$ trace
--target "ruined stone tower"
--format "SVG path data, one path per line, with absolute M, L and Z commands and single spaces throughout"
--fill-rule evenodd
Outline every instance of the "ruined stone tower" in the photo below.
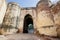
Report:
M 0 24 L 2 24 L 4 15 L 5 15 L 6 9 L 7 7 L 6 0 L 1 0 L 0 3 Z
M 36 26 L 37 24 L 37 29 L 38 29 L 40 34 L 43 34 L 53 36 L 51 35 L 56 36 L 56 32 L 53 32 L 56 31 L 55 27 L 52 26 L 54 25 L 53 21 L 52 17 L 54 17 L 50 14 L 52 14 L 51 11 L 51 7 L 50 9 L 49 2 L 51 1 L 47 0 L 41 0 L 37 5 L 37 21 Z M 55 30 L 53 30 L 53 29 L 54 29 Z M 52 33 L 51 34 L 51 32 L 52 32 Z
M 5 31 L 10 32 L 13 33 L 11 32 L 14 31 L 17 27 L 18 23 L 18 19 L 20 15 L 20 8 L 18 4 L 14 2 L 9 2 L 11 3 L 8 3 L 7 7 L 8 7 L 4 18 L 2 26 L 3 28 L 7 28 L 8 29 Z M 10 30 L 9 28 L 10 26 Z M 13 30 L 12 30 L 12 29 L 13 29 Z

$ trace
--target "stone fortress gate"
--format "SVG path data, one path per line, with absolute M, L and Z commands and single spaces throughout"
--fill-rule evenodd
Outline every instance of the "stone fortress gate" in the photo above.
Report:
M 4 10 L 6 10 L 2 24 L 1 29 L 2 30 L 4 31 L 1 31 L 2 33 L 3 34 L 17 33 L 31 33 L 36 34 L 38 31 L 38 34 L 42 35 L 46 35 L 56 37 L 58 37 L 56 36 L 60 37 L 60 1 L 59 1 L 55 4 L 51 4 L 51 1 L 49 0 L 41 0 L 37 3 L 36 7 L 31 7 L 23 8 L 19 6 L 20 5 L 14 2 L 11 2 L 7 4 L 4 4 L 8 6 L 5 8 L 8 8 Z M 4 5 L 3 7 L 5 7 Z M 2 12 L 3 12 L 3 11 L 2 10 Z

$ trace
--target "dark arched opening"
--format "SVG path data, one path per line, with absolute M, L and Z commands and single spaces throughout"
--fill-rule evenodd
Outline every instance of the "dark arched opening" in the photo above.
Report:
M 24 22 L 23 29 L 23 33 L 33 33 L 34 31 L 33 24 L 33 20 L 31 15 L 27 14 L 24 18 Z

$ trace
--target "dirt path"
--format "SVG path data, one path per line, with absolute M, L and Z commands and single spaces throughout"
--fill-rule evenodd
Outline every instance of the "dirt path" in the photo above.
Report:
M 32 34 L 10 34 L 12 35 L 0 36 L 0 40 L 60 40 L 60 39 L 56 38 L 49 37 L 45 36 L 37 37 L 36 35 Z

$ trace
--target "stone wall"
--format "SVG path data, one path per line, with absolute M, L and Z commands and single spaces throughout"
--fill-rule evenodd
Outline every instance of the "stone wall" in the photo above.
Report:
M 60 1 L 58 2 L 57 3 L 57 4 L 52 7 L 52 12 L 54 16 L 54 23 L 57 28 L 56 30 L 57 32 L 57 36 L 60 37 Z
M 36 7 L 27 7 L 27 8 L 21 8 L 21 7 L 19 7 L 19 5 L 16 3 L 15 2 L 8 3 L 8 5 L 7 5 L 7 10 L 6 10 L 6 3 L 5 3 L 5 0 L 0 1 L 2 3 L 0 4 L 0 8 L 1 10 L 0 9 L 1 19 L 0 20 L 1 22 L 0 23 L 2 23 L 2 28 L 4 28 L 2 30 L 4 29 L 4 32 L 6 30 L 7 33 L 14 33 L 16 32 L 19 31 L 20 33 L 23 33 L 23 25 L 24 25 L 24 19 L 26 15 L 28 15 L 28 14 L 32 16 L 32 19 L 33 19 L 34 32 L 37 31 L 39 32 L 39 34 L 48 35 L 48 36 L 54 36 L 54 37 L 57 37 L 57 36 L 60 37 L 60 1 L 59 2 L 57 2 L 57 4 L 52 5 L 51 2 L 49 0 L 42 0 L 38 2 L 37 6 Z M 2 20 L 3 20 L 3 23 L 2 23 Z M 2 14 L 4 14 L 3 16 Z M 4 20 L 3 17 L 4 17 Z M 7 13 L 5 14 L 5 13 Z M 18 29 L 16 30 L 16 29 Z M 4 16 L 5 15 L 5 16 Z M 1 20 L 2 19 L 2 20 Z M 6 29 L 7 28 L 7 29 Z
M 6 4 L 6 0 L 1 0 L 0 3 L 0 24 L 2 24 L 4 16 L 6 11 L 7 5 Z
M 54 25 L 53 21 L 54 23 L 53 18 L 52 14 L 51 16 L 50 6 L 49 8 L 49 3 L 45 2 L 46 3 L 42 2 L 38 5 L 37 3 L 37 14 L 38 12 L 37 17 L 37 22 L 36 20 L 37 24 L 36 22 L 37 26 L 37 30 L 38 30 L 40 34 L 43 34 L 51 36 L 57 36 L 56 33 L 57 35 L 56 31 L 56 27 L 52 26 Z
M 60 31 L 60 26 L 59 28 L 60 24 L 60 16 L 59 18 L 60 14 L 60 11 L 59 13 L 60 7 L 60 3 L 58 3 L 54 5 L 49 6 L 49 3 L 47 2 L 44 3 L 43 1 L 38 4 L 37 5 L 37 22 L 36 20 L 37 30 L 38 30 L 40 34 L 52 36 L 56 36 L 55 37 L 60 35 L 59 33 Z
M 18 23 L 18 19 L 20 15 L 20 8 L 18 4 L 14 2 L 10 2 L 12 3 L 8 3 L 7 7 L 8 7 L 3 21 L 2 27 L 8 32 L 12 33 L 16 31 L 18 31 L 14 29 L 17 29 Z

